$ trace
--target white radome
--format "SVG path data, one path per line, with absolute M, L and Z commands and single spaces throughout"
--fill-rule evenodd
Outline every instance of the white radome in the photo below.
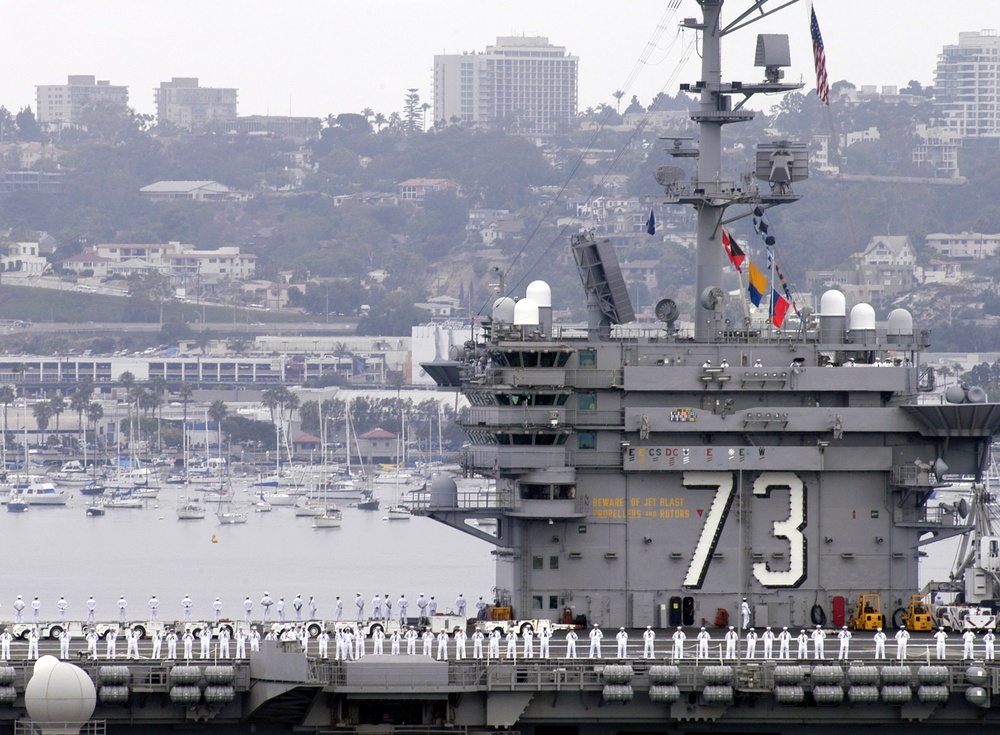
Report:
M 96 688 L 94 683 L 83 669 L 70 663 L 60 662 L 55 656 L 43 656 L 36 662 L 32 676 L 25 689 L 25 707 L 31 720 L 45 735 L 76 734 L 93 715 L 96 705 Z

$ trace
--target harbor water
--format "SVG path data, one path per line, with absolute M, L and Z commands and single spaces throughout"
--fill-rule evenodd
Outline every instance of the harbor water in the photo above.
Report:
M 417 595 L 437 596 L 440 612 L 450 609 L 460 593 L 473 603 L 480 596 L 491 600 L 494 576 L 492 546 L 420 516 L 403 521 L 386 521 L 386 509 L 372 512 L 344 507 L 341 528 L 313 529 L 312 518 L 295 516 L 292 507 L 277 507 L 266 513 L 250 512 L 247 524 L 219 525 L 206 494 L 207 517 L 202 520 L 179 521 L 175 511 L 181 492 L 168 486 L 142 509 L 109 509 L 103 517 L 90 518 L 84 513 L 89 500 L 77 494 L 66 507 L 32 507 L 28 513 L 0 512 L 0 544 L 4 560 L 0 573 L 0 619 L 12 621 L 15 596 L 40 597 L 42 619 L 57 619 L 56 601 L 63 595 L 69 603 L 68 618 L 83 619 L 88 595 L 96 597 L 98 618 L 115 618 L 117 597 L 125 595 L 130 619 L 148 617 L 148 601 L 153 594 L 160 600 L 160 619 L 180 619 L 182 597 L 191 596 L 195 618 L 211 618 L 214 597 L 222 599 L 224 617 L 242 618 L 245 596 L 255 603 L 254 617 L 260 614 L 259 602 L 264 593 L 286 599 L 288 617 L 294 617 L 290 602 L 298 594 L 316 597 L 319 617 L 333 618 L 335 596 L 343 598 L 345 619 L 353 617 L 355 593 L 362 593 L 369 611 L 373 595 L 389 596 L 394 604 L 405 593 L 413 614 Z

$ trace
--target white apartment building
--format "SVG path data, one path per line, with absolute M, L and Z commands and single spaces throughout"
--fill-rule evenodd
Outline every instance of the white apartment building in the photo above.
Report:
M 174 242 L 155 244 L 126 244 L 114 243 L 98 244 L 64 261 L 63 267 L 78 272 L 92 270 L 95 276 L 120 274 L 126 276 L 133 272 L 161 271 L 173 277 L 199 276 L 207 282 L 229 279 L 249 279 L 255 275 L 256 255 L 242 254 L 238 246 L 224 246 L 214 250 L 197 250 L 194 245 Z
M 991 136 L 1000 134 L 1000 38 L 993 29 L 977 32 L 961 32 L 958 45 L 946 45 L 939 56 L 935 74 L 934 86 L 935 104 L 948 127 L 963 137 Z
M 175 78 L 168 82 L 161 82 L 159 87 L 154 90 L 158 124 L 166 123 L 188 131 L 202 130 L 216 123 L 228 123 L 236 121 L 238 92 L 237 88 L 222 88 L 200 87 L 198 78 Z
M 944 257 L 961 260 L 981 260 L 993 257 L 1000 249 L 1000 234 L 987 234 L 971 232 L 965 232 L 957 234 L 933 233 L 926 236 L 926 245 Z
M 128 86 L 110 85 L 108 80 L 97 80 L 94 75 L 70 75 L 66 84 L 58 85 L 36 85 L 36 120 L 51 131 L 80 125 L 81 113 L 86 106 L 98 103 L 106 103 L 126 108 L 128 101 Z
M 511 132 L 529 135 L 555 131 L 559 126 L 573 124 L 577 111 L 578 89 L 578 57 L 569 55 L 564 47 L 551 45 L 547 37 L 498 37 L 495 45 L 487 46 L 485 52 L 444 55 L 436 55 L 434 59 L 433 105 L 435 122 L 447 124 L 457 121 L 467 124 L 502 128 Z

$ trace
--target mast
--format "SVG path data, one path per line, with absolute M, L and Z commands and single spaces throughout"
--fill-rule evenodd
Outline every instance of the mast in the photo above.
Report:
M 702 22 L 692 18 L 684 19 L 682 27 L 702 32 L 702 61 L 700 78 L 693 84 L 681 84 L 681 91 L 700 93 L 699 110 L 690 116 L 699 128 L 699 146 L 697 152 L 677 146 L 669 152 L 674 156 L 698 157 L 697 175 L 689 190 L 671 201 L 693 205 L 697 212 L 697 227 L 695 315 L 695 340 L 705 342 L 716 341 L 723 297 L 723 252 L 720 227 L 727 207 L 737 203 L 754 205 L 763 202 L 755 187 L 747 187 L 736 181 L 724 179 L 722 171 L 722 127 L 726 124 L 753 120 L 754 112 L 740 108 L 752 94 L 783 92 L 801 88 L 803 84 L 786 84 L 779 81 L 783 74 L 779 67 L 789 65 L 787 37 L 758 36 L 755 65 L 765 67 L 765 81 L 760 83 L 722 82 L 721 43 L 723 37 L 792 3 L 779 0 L 777 9 L 764 10 L 768 0 L 753 0 L 748 8 L 728 25 L 722 25 L 722 10 L 725 0 L 698 0 L 703 12 Z M 780 201 L 790 201 L 797 198 L 780 185 Z M 733 107 L 732 94 L 742 94 L 745 98 Z M 765 200 L 770 204 L 781 203 L 769 195 Z M 768 177 L 774 195 L 775 181 Z

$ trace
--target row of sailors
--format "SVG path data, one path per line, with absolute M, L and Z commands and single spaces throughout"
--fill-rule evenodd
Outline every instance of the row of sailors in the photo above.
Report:
M 393 603 L 387 593 L 384 598 L 377 594 L 371 599 L 371 606 L 366 617 L 366 601 L 360 592 L 355 595 L 354 605 L 357 623 L 367 619 L 388 621 L 393 618 Z M 286 604 L 283 596 L 275 600 L 266 591 L 260 602 L 262 623 L 272 622 L 272 606 L 279 622 L 286 622 Z M 41 623 L 41 602 L 36 595 L 29 604 L 18 594 L 13 605 L 15 623 L 24 623 L 24 611 L 30 607 L 33 623 Z M 309 596 L 307 602 L 299 593 L 291 602 L 295 620 L 302 621 L 304 613 L 308 612 L 308 620 L 318 620 L 318 604 L 314 596 Z M 438 603 L 434 595 L 427 597 L 421 592 L 415 604 L 421 618 L 437 615 Z M 402 594 L 396 602 L 400 624 L 404 624 L 408 616 L 409 602 Z M 183 621 L 192 621 L 193 600 L 186 594 L 181 601 Z M 116 603 L 119 622 L 128 621 L 128 602 L 123 594 Z M 86 600 L 87 624 L 96 622 L 96 600 L 92 595 Z M 149 620 L 158 621 L 160 602 L 154 594 L 148 602 Z M 248 595 L 243 602 L 244 620 L 249 623 L 253 619 L 254 603 Z M 64 622 L 67 618 L 68 602 L 61 596 L 56 604 L 59 622 Z M 460 593 L 455 602 L 456 615 L 463 618 L 466 614 L 468 602 Z M 344 601 L 337 595 L 334 605 L 334 619 L 339 622 L 344 619 Z M 475 606 L 478 619 L 485 619 L 488 603 L 480 596 Z M 212 605 L 215 622 L 219 622 L 223 614 L 223 603 L 217 596 Z
M 528 626 L 520 636 L 512 629 L 505 636 L 496 628 L 487 635 L 479 628 L 470 636 L 460 629 L 454 635 L 455 660 L 464 660 L 468 655 L 467 645 L 471 637 L 473 659 L 483 659 L 486 643 L 488 659 L 499 659 L 502 641 L 506 659 L 516 659 L 520 641 L 522 658 L 534 658 L 537 637 L 539 658 L 549 658 L 551 633 L 547 628 L 536 632 Z M 372 633 L 372 654 L 383 655 L 387 638 L 391 655 L 399 655 L 404 647 L 406 655 L 416 655 L 419 640 L 424 656 L 433 657 L 435 652 L 437 660 L 448 660 L 449 643 L 452 639 L 445 630 L 435 635 L 430 629 L 420 633 L 410 625 L 404 632 L 394 631 L 387 636 L 380 627 Z M 366 654 L 366 636 L 363 630 L 338 629 L 332 634 L 324 629 L 317 637 L 318 657 L 328 659 L 331 637 L 335 643 L 334 660 L 357 660 Z M 246 658 L 248 640 L 251 652 L 258 650 L 262 636 L 255 625 L 248 631 L 240 627 L 231 635 L 226 627 L 219 631 L 217 657 L 230 658 L 230 639 L 235 640 L 235 658 Z M 183 658 L 192 659 L 196 636 L 189 629 L 180 634 L 172 630 L 164 634 L 158 630 L 152 634 L 152 658 L 161 658 L 163 642 L 167 644 L 166 659 L 176 659 L 178 642 L 183 645 Z M 792 636 L 786 626 L 777 635 L 768 626 L 759 638 L 764 659 L 790 660 Z M 814 659 L 825 659 L 826 631 L 818 625 L 810 635 L 803 629 L 796 638 L 798 659 L 808 659 L 810 642 Z M 310 634 L 304 626 L 284 632 L 279 639 L 299 642 L 305 655 L 309 654 Z M 603 632 L 596 623 L 589 633 L 590 645 L 587 658 L 602 658 Z M 709 658 L 712 635 L 703 626 L 695 637 L 698 658 Z M 656 632 L 648 625 L 643 634 L 642 659 L 655 659 Z M 735 659 L 738 655 L 739 635 L 731 625 L 724 637 L 726 659 Z M 134 626 L 125 633 L 127 644 L 126 658 L 139 658 L 138 644 L 142 633 Z M 837 634 L 839 641 L 838 660 L 849 659 L 852 633 L 845 625 Z M 687 634 L 679 626 L 672 635 L 674 660 L 684 659 Z M 976 632 L 967 629 L 962 635 L 964 661 L 975 658 Z M 212 631 L 206 626 L 199 633 L 201 659 L 212 658 Z M 906 660 L 909 633 L 904 626 L 895 633 L 897 659 Z M 758 636 L 753 627 L 746 632 L 744 659 L 756 659 Z M 936 656 L 940 661 L 947 658 L 947 633 L 940 627 L 934 635 Z M 627 630 L 621 627 L 616 635 L 618 659 L 630 659 Z M 989 629 L 982 636 L 985 661 L 995 661 L 995 634 Z M 0 636 L 0 660 L 10 660 L 13 635 L 6 628 Z M 873 637 L 875 659 L 885 659 L 886 634 L 879 627 Z M 566 633 L 564 658 L 575 660 L 578 635 L 574 629 Z M 112 628 L 105 636 L 106 658 L 113 659 L 117 656 L 117 632 Z M 92 628 L 85 636 L 88 657 L 97 658 L 98 633 Z M 33 628 L 28 635 L 28 659 L 38 658 L 39 631 Z M 59 635 L 61 658 L 68 658 L 72 636 L 67 629 Z M 263 640 L 279 640 L 277 633 L 267 632 Z M 779 652 L 774 656 L 775 641 Z

